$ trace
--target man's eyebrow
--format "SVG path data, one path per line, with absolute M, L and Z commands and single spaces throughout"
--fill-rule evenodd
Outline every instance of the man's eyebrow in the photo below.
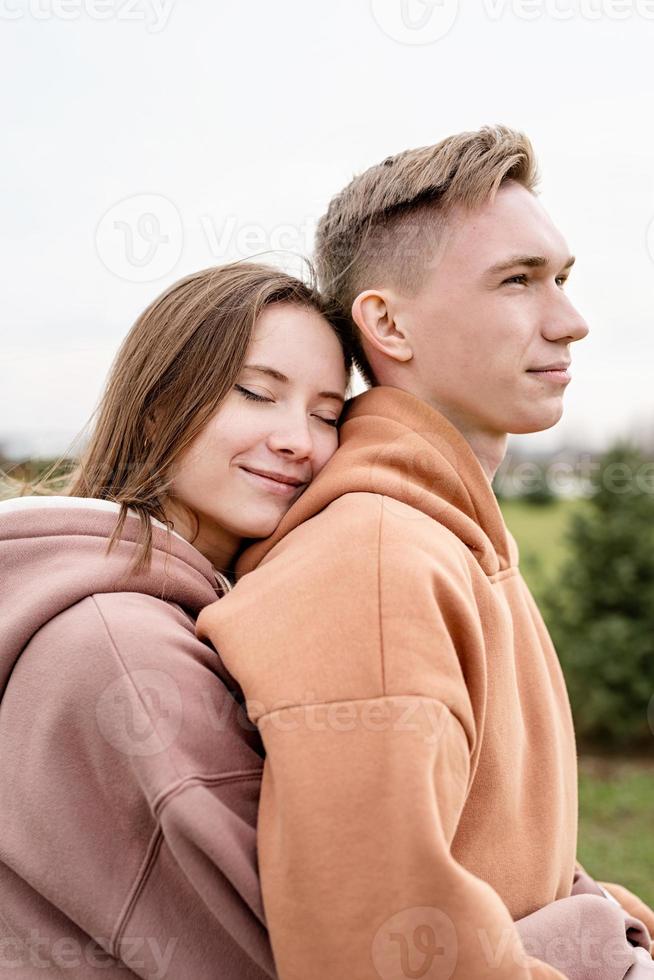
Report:
M 274 368 L 263 365 L 244 365 L 243 370 L 248 370 L 262 373 L 269 376 L 282 383 L 289 383 L 288 377 Z M 341 393 L 329 391 L 320 391 L 317 396 L 324 398 L 330 398 L 338 401 L 344 403 L 345 399 Z
M 504 261 L 498 263 L 486 270 L 486 275 L 491 276 L 506 271 L 517 266 L 525 266 L 533 268 L 540 268 L 548 265 L 549 261 L 545 256 L 521 254 L 515 255 Z M 574 256 L 570 256 L 564 265 L 562 269 L 568 269 L 573 265 L 576 260 Z

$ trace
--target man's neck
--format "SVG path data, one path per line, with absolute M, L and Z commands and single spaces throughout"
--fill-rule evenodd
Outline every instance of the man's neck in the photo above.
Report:
M 429 393 L 400 382 L 397 378 L 389 379 L 377 383 L 384 386 L 397 388 L 415 396 L 441 413 L 450 423 L 456 427 L 470 445 L 489 481 L 492 481 L 506 454 L 509 434 L 482 427 L 479 422 L 467 414 L 450 407 Z
M 504 433 L 492 431 L 481 427 L 467 416 L 438 403 L 438 401 L 432 399 L 428 402 L 453 424 L 464 437 L 471 447 L 491 483 L 506 454 L 508 435 Z
M 494 435 L 489 433 L 477 432 L 467 433 L 461 430 L 464 436 L 471 446 L 490 482 L 492 481 L 506 454 L 507 442 L 507 435 Z

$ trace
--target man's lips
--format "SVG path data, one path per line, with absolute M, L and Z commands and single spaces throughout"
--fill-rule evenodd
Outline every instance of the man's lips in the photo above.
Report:
M 260 488 L 265 489 L 273 493 L 285 496 L 290 496 L 297 492 L 297 490 L 305 486 L 306 482 L 300 480 L 296 477 L 272 471 L 267 471 L 241 465 L 239 468 L 247 475 L 251 482 L 255 482 Z
M 543 366 L 539 368 L 529 369 L 527 373 L 530 373 L 540 378 L 560 384 L 568 384 L 571 380 L 571 376 L 568 370 L 571 362 L 567 361 L 563 361 Z

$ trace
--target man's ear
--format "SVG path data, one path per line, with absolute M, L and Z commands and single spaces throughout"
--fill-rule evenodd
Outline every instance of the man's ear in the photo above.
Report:
M 403 362 L 411 360 L 413 356 L 412 346 L 406 333 L 395 317 L 391 296 L 383 292 L 372 290 L 365 290 L 358 295 L 352 304 L 352 317 L 360 331 L 363 338 L 375 349 L 396 361 Z

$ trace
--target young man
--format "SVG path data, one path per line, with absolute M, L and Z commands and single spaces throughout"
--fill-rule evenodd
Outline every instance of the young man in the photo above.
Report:
M 631 938 L 647 957 L 651 936 L 576 865 L 577 777 L 574 731 L 562 672 L 545 627 L 519 571 L 517 550 L 489 484 L 505 453 L 507 434 L 547 429 L 560 419 L 573 345 L 589 331 L 565 292 L 573 260 L 565 241 L 535 197 L 536 164 L 526 137 L 500 126 L 453 137 L 436 146 L 403 153 L 363 173 L 333 200 L 318 229 L 317 261 L 323 287 L 354 320 L 359 366 L 373 387 L 348 404 L 337 453 L 268 540 L 247 550 L 238 567 L 243 578 L 230 595 L 202 611 L 198 633 L 210 639 L 242 688 L 267 750 L 257 831 L 263 897 L 277 968 L 282 980 L 363 980 L 367 978 L 560 978 L 565 975 L 616 980 L 639 968 Z M 289 477 L 305 464 L 302 433 L 288 433 L 286 452 Z M 616 888 L 628 911 L 654 925 L 654 914 L 629 892 Z M 270 381 L 260 393 L 273 402 L 286 398 L 283 383 Z

